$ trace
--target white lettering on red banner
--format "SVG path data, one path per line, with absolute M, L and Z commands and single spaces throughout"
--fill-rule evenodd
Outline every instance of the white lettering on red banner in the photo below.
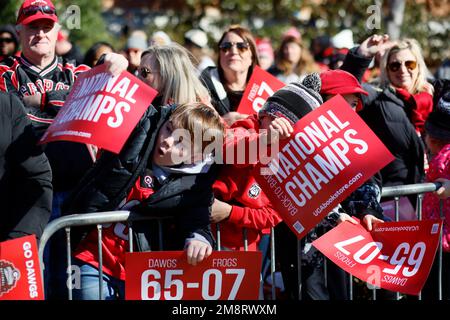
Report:
M 196 266 L 188 265 L 186 259 L 186 252 L 180 251 L 127 253 L 126 258 L 126 300 L 190 300 L 194 299 L 211 300 L 254 300 L 258 299 L 260 279 L 261 257 L 261 252 L 230 252 L 216 251 L 209 257 Z
M 41 271 L 38 258 L 37 245 L 35 236 L 28 236 L 11 240 L 0 243 L 0 300 L 43 300 L 44 296 L 41 275 Z
M 354 112 L 342 97 L 336 96 L 317 109 L 308 114 L 295 124 L 293 133 L 290 139 L 280 142 L 280 151 L 268 164 L 266 168 L 261 166 L 258 181 L 267 195 L 283 218 L 300 239 L 340 202 L 372 175 L 394 159 L 392 155 L 358 115 Z
M 127 72 L 123 72 L 118 76 L 114 77 L 105 71 L 106 66 L 102 65 L 80 75 L 74 85 L 72 90 L 63 107 L 43 136 L 40 142 L 44 143 L 57 140 L 66 140 L 91 144 L 113 152 L 118 153 L 138 121 L 150 104 L 157 92 L 135 77 Z
M 377 224 L 372 232 L 368 232 L 364 227 L 346 222 L 341 224 L 313 242 L 314 246 L 326 256 L 344 270 L 376 287 L 408 294 L 418 295 L 424 284 L 430 271 L 439 241 L 440 228 L 443 222 L 431 220 L 421 221 L 395 222 Z
M 262 107 L 267 99 L 275 93 L 278 90 L 285 86 L 285 84 L 272 75 L 266 71 L 255 65 L 252 75 L 249 80 L 240 103 L 236 111 L 243 114 L 253 114 L 257 113 Z

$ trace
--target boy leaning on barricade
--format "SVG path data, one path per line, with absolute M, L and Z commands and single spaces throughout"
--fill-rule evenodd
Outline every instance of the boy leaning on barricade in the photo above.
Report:
M 66 204 L 66 213 L 82 213 L 123 209 L 158 218 L 174 217 L 163 224 L 165 232 L 164 250 L 179 250 L 185 248 L 188 258 L 188 262 L 194 265 L 211 254 L 214 242 L 209 225 L 209 209 L 213 200 L 211 187 L 215 177 L 214 152 L 207 148 L 212 143 L 216 142 L 220 149 L 223 142 L 223 125 L 219 115 L 214 109 L 201 103 L 191 103 L 178 106 L 174 105 L 163 107 L 157 110 L 152 106 L 148 109 L 128 139 L 120 154 L 104 153 L 83 179 Z M 127 227 L 118 223 L 104 229 L 103 246 L 104 295 L 106 299 L 123 298 L 125 273 L 124 258 L 128 242 Z M 74 290 L 74 298 L 79 299 L 98 299 L 98 261 L 97 234 L 91 228 L 90 232 L 84 232 L 74 253 L 76 264 L 81 268 L 81 289 Z M 133 225 L 135 249 L 139 251 L 148 251 L 158 237 L 158 233 L 151 222 L 140 222 Z M 195 139 L 199 133 L 204 139 Z

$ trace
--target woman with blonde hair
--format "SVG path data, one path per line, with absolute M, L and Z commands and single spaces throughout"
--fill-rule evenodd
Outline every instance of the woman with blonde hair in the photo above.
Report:
M 393 45 L 382 58 L 380 66 L 381 70 L 380 79 L 382 88 L 390 85 L 405 89 L 412 94 L 416 94 L 422 92 L 426 92 L 433 93 L 433 87 L 426 80 L 427 67 L 426 67 L 421 48 L 415 39 L 405 39 L 393 43 Z M 400 71 L 408 71 L 405 76 L 401 76 L 404 72 L 399 75 L 394 72 Z M 403 61 L 399 61 L 403 57 L 408 60 Z
M 408 108 L 406 111 L 410 120 L 419 134 L 423 134 L 425 121 L 432 110 L 433 103 L 432 99 L 434 90 L 432 85 L 426 81 L 427 68 L 419 45 L 415 39 L 405 39 L 396 42 L 383 57 L 381 63 L 381 73 L 380 78 L 382 87 L 391 86 L 396 91 L 397 95 L 404 101 Z
M 312 55 L 299 38 L 292 36 L 286 36 L 283 40 L 277 52 L 275 66 L 269 69 L 268 71 L 286 84 L 297 81 L 302 80 L 306 74 L 320 71 L 320 67 L 316 64 Z
M 173 42 L 167 45 L 154 45 L 149 47 L 142 53 L 140 65 L 138 69 L 138 75 L 140 79 L 158 91 L 158 95 L 152 103 L 155 107 L 173 103 L 184 104 L 182 103 L 202 102 L 206 104 L 210 104 L 210 99 L 208 90 L 197 77 L 196 68 L 192 62 L 192 57 L 188 50 Z
M 381 170 L 383 186 L 411 184 L 424 182 L 424 145 L 420 135 L 424 128 L 425 121 L 432 108 L 432 96 L 433 88 L 425 79 L 426 65 L 416 40 L 408 39 L 392 42 L 387 35 L 373 35 L 361 43 L 361 45 L 350 50 L 341 68 L 353 74 L 360 80 L 364 72 L 374 56 L 378 53 L 382 55 L 381 65 L 381 84 L 378 88 L 368 84 L 363 85 L 364 89 L 368 92 L 368 96 L 362 96 L 363 108 L 359 114 L 376 134 L 394 156 L 395 160 Z M 411 203 L 415 205 L 415 197 L 410 197 Z

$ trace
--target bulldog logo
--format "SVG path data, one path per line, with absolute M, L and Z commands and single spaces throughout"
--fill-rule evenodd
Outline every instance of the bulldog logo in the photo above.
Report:
M 261 190 L 260 186 L 256 183 L 254 183 L 250 188 L 248 192 L 248 196 L 251 198 L 257 198 L 259 195 L 261 191 Z
M 17 283 L 20 278 L 20 272 L 11 262 L 4 260 L 0 260 L 0 297 L 4 294 L 8 293 L 9 292 L 16 287 Z

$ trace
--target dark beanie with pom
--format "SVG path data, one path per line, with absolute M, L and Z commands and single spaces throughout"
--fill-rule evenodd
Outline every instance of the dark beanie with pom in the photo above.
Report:
M 294 82 L 276 91 L 265 103 L 259 112 L 260 117 L 266 114 L 276 117 L 284 117 L 295 123 L 304 116 L 321 105 L 323 101 L 319 93 L 320 91 L 320 78 L 317 74 L 316 78 L 309 77 L 309 82 L 307 87 L 302 83 Z

